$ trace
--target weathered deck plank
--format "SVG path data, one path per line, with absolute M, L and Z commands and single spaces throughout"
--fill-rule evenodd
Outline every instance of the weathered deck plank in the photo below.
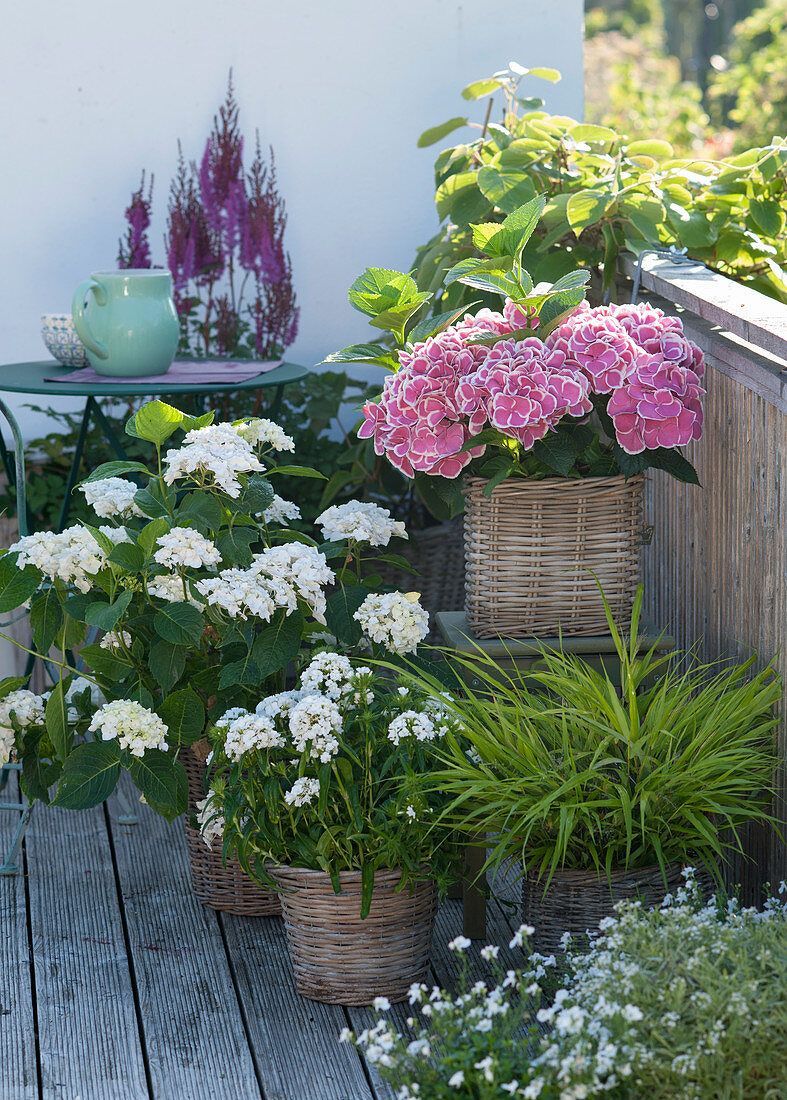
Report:
M 2 946 L 0 950 L 0 1049 L 2 1060 L 0 1076 L 0 1100 L 38 1100 L 37 1063 L 35 1045 L 35 1023 L 29 949 L 24 877 L 21 873 L 0 877 L 0 928 L 2 932 Z M 2 801 L 17 801 L 16 776 L 12 774 L 6 790 L 0 794 L 0 853 L 5 854 L 21 815 L 2 806 Z
M 117 825 L 118 803 L 114 797 L 109 804 L 111 829 L 131 951 L 152 1091 L 153 1100 L 257 1100 L 261 1095 L 216 914 L 199 903 L 191 891 L 182 820 L 169 825 L 145 806 L 138 807 L 139 823 L 133 826 Z
M 278 918 L 246 918 L 222 915 L 222 922 L 239 992 L 243 1004 L 266 1100 L 370 1100 L 372 1095 L 360 1057 L 351 1045 L 338 1043 L 338 1036 L 347 1021 L 343 1008 L 307 1001 L 296 994 L 282 920 Z
M 30 912 L 35 976 L 43 1100 L 147 1100 L 149 1094 L 117 890 L 103 808 L 77 812 L 37 806 L 27 836 Z

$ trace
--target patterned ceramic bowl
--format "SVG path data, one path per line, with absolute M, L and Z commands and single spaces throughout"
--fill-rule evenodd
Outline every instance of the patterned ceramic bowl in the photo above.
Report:
M 71 314 L 42 314 L 42 336 L 44 343 L 50 354 L 64 366 L 76 368 L 89 366 L 85 349 L 75 330 Z

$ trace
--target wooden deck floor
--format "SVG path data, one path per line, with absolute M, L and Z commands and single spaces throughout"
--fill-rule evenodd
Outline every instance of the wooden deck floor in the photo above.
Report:
M 392 1100 L 393 1094 L 353 1048 L 336 1040 L 345 1024 L 359 1030 L 374 1018 L 370 1011 L 319 1005 L 296 995 L 280 919 L 225 916 L 202 907 L 191 894 L 182 822 L 169 826 L 142 805 L 137 826 L 118 825 L 119 806 L 114 800 L 84 814 L 37 806 L 25 842 L 23 873 L 0 879 L 0 1100 L 363 1100 Z M 453 982 L 456 968 L 446 942 L 461 931 L 461 903 L 447 901 L 440 910 L 433 950 L 432 981 L 445 987 Z M 491 903 L 488 918 L 488 941 L 507 944 L 512 931 L 504 907 Z M 0 847 L 5 850 L 17 815 L 0 810 Z

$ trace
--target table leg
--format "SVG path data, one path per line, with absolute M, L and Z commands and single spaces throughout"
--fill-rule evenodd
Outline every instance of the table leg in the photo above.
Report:
M 118 458 L 122 461 L 126 461 L 128 456 L 117 437 L 109 421 L 97 401 L 91 396 L 88 400 L 91 404 L 91 412 L 101 428 L 107 440 Z
M 74 455 L 68 477 L 64 494 L 64 498 L 57 529 L 59 533 L 65 528 L 71 505 L 70 497 L 77 480 L 87 434 L 91 412 L 92 397 L 88 397 L 83 414 Z
M 284 384 L 275 386 L 274 397 L 270 407 L 269 415 L 270 419 L 275 420 L 277 419 L 281 411 L 284 393 Z
M 482 838 L 478 838 L 474 844 L 468 845 L 465 852 L 465 867 L 463 921 L 463 934 L 471 939 L 482 939 L 486 937 L 486 900 L 485 881 L 483 876 L 479 877 L 486 860 L 486 846 Z

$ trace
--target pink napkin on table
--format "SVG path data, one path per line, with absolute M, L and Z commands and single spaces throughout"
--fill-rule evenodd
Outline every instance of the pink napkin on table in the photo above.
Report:
M 99 374 L 91 367 L 81 368 L 59 376 L 46 378 L 47 381 L 94 385 L 117 384 L 151 385 L 159 390 L 163 383 L 186 384 L 205 384 L 240 383 L 266 373 L 281 365 L 281 361 L 261 361 L 243 360 L 237 361 L 215 360 L 174 360 L 166 374 L 130 377 L 112 377 Z

